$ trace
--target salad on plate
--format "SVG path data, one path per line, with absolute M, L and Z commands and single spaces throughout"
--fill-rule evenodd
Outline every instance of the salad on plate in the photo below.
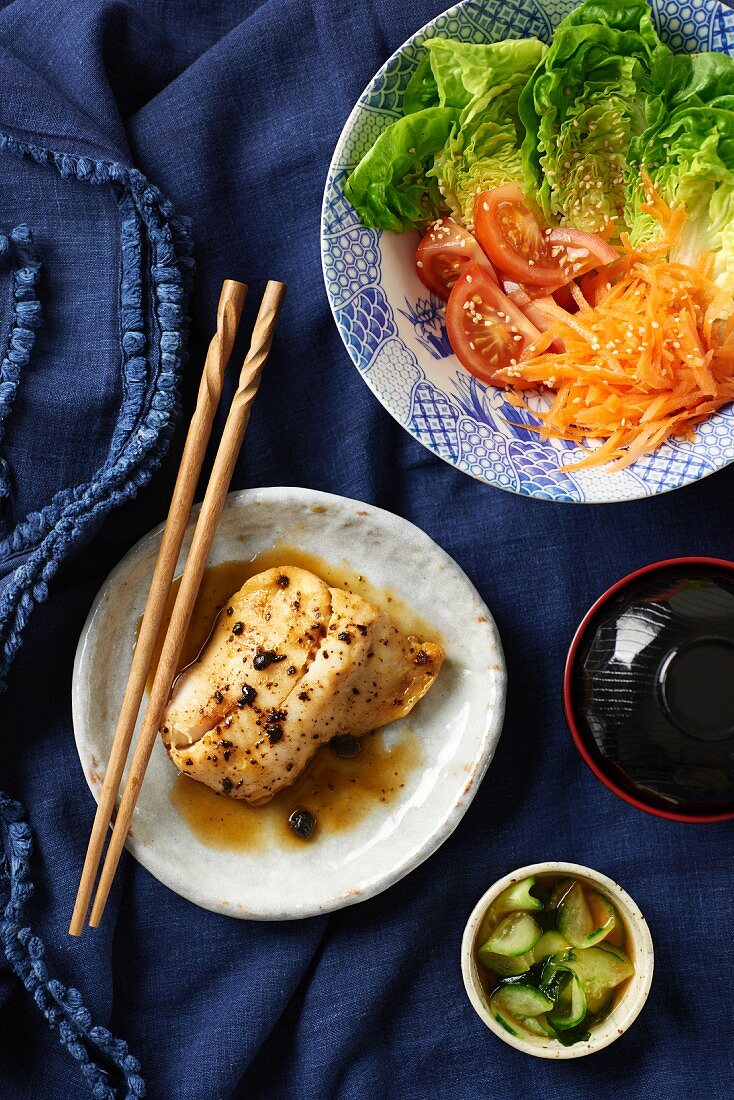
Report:
M 422 233 L 415 256 L 416 273 L 430 291 L 446 302 L 446 327 L 453 350 L 464 368 L 485 384 L 507 388 L 510 403 L 533 410 L 539 435 L 574 441 L 589 451 L 574 468 L 605 463 L 618 470 L 672 437 L 689 437 L 697 424 L 734 399 L 734 58 L 718 53 L 676 54 L 658 38 L 647 0 L 586 0 L 557 26 L 550 45 L 531 39 L 472 44 L 441 37 L 430 38 L 403 95 L 402 116 L 384 130 L 347 179 L 345 192 L 363 224 L 373 229 Z

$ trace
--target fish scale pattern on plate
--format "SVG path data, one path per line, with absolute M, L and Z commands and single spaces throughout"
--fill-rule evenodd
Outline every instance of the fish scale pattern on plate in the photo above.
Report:
M 495 486 L 544 499 L 578 502 L 620 501 L 650 496 L 683 486 L 726 465 L 734 456 L 734 408 L 729 406 L 698 427 L 693 441 L 675 441 L 612 476 L 597 467 L 571 473 L 564 468 L 580 455 L 577 447 L 558 440 L 517 442 L 519 435 L 507 422 L 502 391 L 488 389 L 469 409 L 452 383 L 461 373 L 453 356 L 439 357 L 441 334 L 438 328 L 427 346 L 423 288 L 411 296 L 395 293 L 404 259 L 391 250 L 387 234 L 363 229 L 343 193 L 343 180 L 384 127 L 398 114 L 402 91 L 416 66 L 423 41 L 438 34 L 472 42 L 535 36 L 547 41 L 555 25 L 576 6 L 576 0 L 508 0 L 503 4 L 467 0 L 444 13 L 417 34 L 390 60 L 365 91 L 337 146 L 327 180 L 322 215 L 322 254 L 326 286 L 340 333 L 355 364 L 381 403 L 425 446 L 466 473 Z M 734 51 L 734 11 L 720 3 L 653 0 L 653 14 L 664 39 L 675 49 Z

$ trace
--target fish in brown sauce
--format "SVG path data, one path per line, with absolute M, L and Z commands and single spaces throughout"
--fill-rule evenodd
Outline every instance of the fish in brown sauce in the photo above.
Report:
M 273 567 L 249 579 L 224 607 L 200 656 L 177 678 L 160 730 L 172 761 L 184 773 L 219 792 L 256 804 L 268 802 L 278 791 L 292 784 L 321 745 L 340 735 L 361 736 L 408 714 L 437 678 L 445 654 L 439 645 L 403 635 L 384 612 L 361 596 L 330 586 L 310 571 L 293 566 Z

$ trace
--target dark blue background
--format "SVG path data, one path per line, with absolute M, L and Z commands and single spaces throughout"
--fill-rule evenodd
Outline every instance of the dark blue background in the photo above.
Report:
M 562 1100 L 618 1095 L 647 1098 L 730 1097 L 733 1065 L 731 825 L 693 826 L 659 821 L 620 802 L 592 777 L 572 746 L 561 712 L 561 678 L 565 652 L 576 624 L 592 600 L 621 574 L 661 557 L 682 554 L 734 555 L 731 515 L 734 468 L 672 495 L 633 504 L 596 507 L 543 504 L 487 488 L 454 471 L 410 439 L 374 400 L 350 363 L 331 319 L 323 289 L 318 248 L 319 210 L 328 160 L 353 101 L 388 54 L 443 6 L 440 0 L 226 2 L 16 0 L 0 10 L 0 46 L 11 55 L 0 69 L 0 101 L 39 115 L 60 109 L 18 75 L 17 58 L 68 106 L 65 134 L 84 129 L 141 168 L 194 221 L 198 270 L 193 301 L 194 341 L 184 394 L 189 407 L 223 276 L 250 282 L 250 312 L 266 277 L 286 280 L 290 292 L 233 485 L 300 484 L 360 498 L 397 512 L 421 526 L 453 556 L 473 580 L 496 616 L 510 668 L 507 719 L 495 761 L 458 831 L 431 860 L 386 894 L 329 918 L 277 925 L 236 922 L 198 910 L 162 887 L 125 855 L 103 928 L 74 942 L 65 934 L 94 808 L 74 750 L 69 702 L 73 654 L 89 605 L 109 569 L 142 534 L 164 517 L 182 436 L 151 486 L 109 518 L 92 543 L 58 575 L 49 599 L 33 615 L 0 706 L 3 734 L 0 787 L 24 802 L 37 841 L 30 920 L 46 942 L 49 967 L 80 989 L 95 1018 L 129 1041 L 155 1100 L 445 1098 L 542 1096 Z M 589 864 L 621 881 L 650 919 L 657 969 L 648 1005 L 629 1033 L 601 1055 L 552 1065 L 517 1054 L 484 1029 L 464 996 L 458 951 L 465 921 L 478 896 L 500 875 L 524 863 L 556 858 Z M 103 247 L 90 269 L 99 273 L 100 289 L 81 340 L 101 342 L 92 355 L 73 355 L 70 334 L 48 329 L 44 362 L 63 398 L 40 434 L 32 429 L 49 386 L 25 390 L 8 445 L 18 484 L 17 509 L 35 506 L 94 462 L 115 409 L 104 333 L 106 264 Z M 0 1098 L 64 1100 L 87 1094 L 84 1082 L 19 984 L 0 972 Z M 3 219 L 16 225 L 33 196 L 0 186 Z M 104 219 L 102 198 L 80 214 L 62 190 L 60 215 Z M 79 270 L 76 300 L 88 293 L 89 274 Z

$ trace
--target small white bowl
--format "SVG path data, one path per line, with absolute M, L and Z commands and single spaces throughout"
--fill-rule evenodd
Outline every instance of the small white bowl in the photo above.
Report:
M 613 880 L 588 867 L 567 862 L 544 862 L 523 867 L 498 880 L 480 899 L 469 918 L 462 940 L 462 972 L 466 991 L 475 1010 L 487 1027 L 506 1043 L 527 1054 L 538 1057 L 552 1059 L 578 1058 L 605 1048 L 625 1032 L 639 1014 L 648 996 L 652 980 L 654 963 L 653 946 L 647 922 L 633 899 Z M 501 892 L 514 883 L 531 875 L 564 874 L 591 882 L 610 898 L 622 915 L 629 933 L 631 961 L 636 969 L 626 990 L 608 1017 L 592 1029 L 588 1041 L 565 1047 L 555 1039 L 539 1037 L 535 1040 L 513 1036 L 496 1022 L 489 1012 L 487 996 L 482 986 L 475 956 L 475 943 L 479 929 L 489 907 Z

